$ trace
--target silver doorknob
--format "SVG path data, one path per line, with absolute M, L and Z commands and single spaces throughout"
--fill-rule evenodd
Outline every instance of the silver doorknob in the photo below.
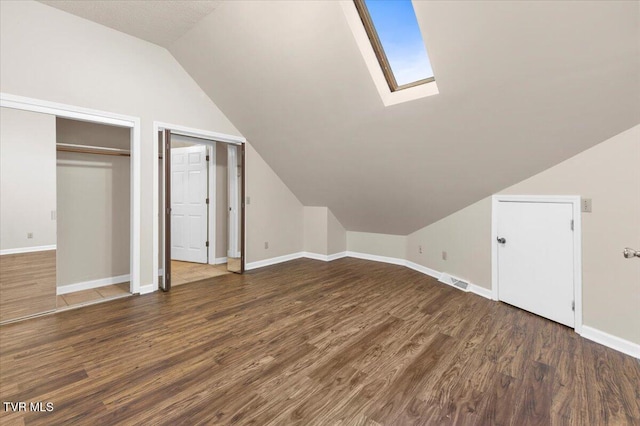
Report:
M 624 249 L 623 254 L 625 258 L 627 258 L 640 257 L 640 251 L 632 249 L 627 247 L 627 248 Z
M 498 237 L 497 240 L 497 242 L 501 244 L 505 244 L 506 243 L 506 239 L 502 237 Z

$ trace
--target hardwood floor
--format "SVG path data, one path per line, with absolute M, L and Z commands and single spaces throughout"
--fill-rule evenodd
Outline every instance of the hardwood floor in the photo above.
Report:
M 198 424 L 403 425 L 407 424 L 462 425 L 640 425 L 640 363 L 632 358 L 579 337 L 572 330 L 510 306 L 454 289 L 406 268 L 355 259 L 341 259 L 328 263 L 302 259 L 240 275 L 229 274 L 175 288 L 171 292 L 126 298 L 0 327 L 0 390 L 2 401 L 53 402 L 53 412 L 0 412 L 1 424 Z
M 176 286 L 218 276 L 231 273 L 227 271 L 227 264 L 213 265 L 179 261 L 171 260 L 172 286 Z
M 0 255 L 0 323 L 55 310 L 56 306 L 56 250 L 40 251 L 6 255 Z

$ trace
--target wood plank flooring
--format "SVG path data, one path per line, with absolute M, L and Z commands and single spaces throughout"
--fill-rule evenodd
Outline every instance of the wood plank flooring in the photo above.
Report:
M 56 310 L 56 250 L 41 251 L 6 255 L 0 255 L 0 323 L 45 312 Z
M 640 425 L 640 363 L 632 358 L 579 337 L 573 330 L 520 310 L 454 289 L 407 268 L 355 259 L 341 259 L 328 263 L 302 259 L 240 275 L 229 274 L 174 288 L 171 292 L 126 298 L 0 327 L 0 392 L 2 401 L 53 402 L 52 412 L 12 412 L 0 409 L 0 424 L 121 424 L 368 425 Z
M 213 265 L 179 261 L 171 260 L 172 286 L 176 286 L 218 276 L 231 273 L 227 271 L 227 264 Z

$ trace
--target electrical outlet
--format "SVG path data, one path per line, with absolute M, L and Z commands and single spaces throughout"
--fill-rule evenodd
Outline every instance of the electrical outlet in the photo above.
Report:
M 447 253 L 446 251 L 442 251 L 442 260 L 447 260 Z
M 418 247 L 418 251 L 421 255 L 423 252 L 422 245 L 419 245 Z
M 264 243 L 264 248 L 267 249 L 269 248 L 269 243 L 267 242 Z
M 246 204 L 249 205 L 251 200 L 250 201 L 250 197 L 248 195 L 246 198 Z
M 588 213 L 592 212 L 592 199 L 588 198 L 582 198 L 581 201 L 581 211 L 584 212 Z
M 31 233 L 27 233 L 27 237 L 28 239 L 32 239 L 33 237 L 33 233 L 29 232 Z

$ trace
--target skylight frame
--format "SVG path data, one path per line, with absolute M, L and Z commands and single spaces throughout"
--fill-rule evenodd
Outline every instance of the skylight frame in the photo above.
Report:
M 391 92 L 395 92 L 433 82 L 435 82 L 435 76 L 430 77 L 401 85 L 398 85 L 396 79 L 376 30 L 365 2 L 365 0 L 353 0 L 353 2 L 363 25 L 381 69 Z

